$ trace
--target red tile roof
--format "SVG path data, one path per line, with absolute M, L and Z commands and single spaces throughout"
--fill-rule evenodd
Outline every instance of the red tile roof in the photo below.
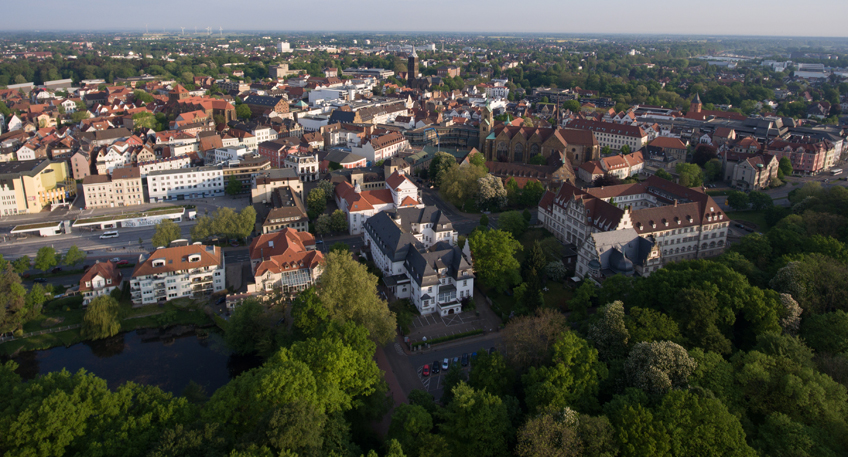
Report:
M 122 274 L 118 269 L 116 264 L 110 261 L 96 263 L 87 270 L 81 278 L 79 284 L 79 291 L 82 292 L 94 289 L 90 286 L 86 286 L 86 282 L 91 283 L 95 277 L 99 275 L 105 279 L 110 279 L 112 280 L 111 284 L 107 284 L 107 286 L 120 286 L 122 279 Z
M 291 228 L 287 228 L 283 231 L 262 235 L 251 242 L 249 250 L 251 260 L 260 260 L 254 273 L 257 277 L 268 271 L 278 273 L 305 268 L 313 269 L 323 262 L 323 254 L 319 251 L 306 249 L 308 245 L 314 248 L 315 240 L 313 236 L 307 232 L 299 232 Z

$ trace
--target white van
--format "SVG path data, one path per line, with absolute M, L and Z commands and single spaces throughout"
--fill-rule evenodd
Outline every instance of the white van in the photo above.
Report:
M 100 237 L 100 239 L 102 239 L 117 238 L 119 235 L 117 231 L 108 231 L 103 233 Z

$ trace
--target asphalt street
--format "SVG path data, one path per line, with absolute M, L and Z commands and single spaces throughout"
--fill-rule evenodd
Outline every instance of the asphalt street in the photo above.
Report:
M 485 352 L 494 347 L 500 351 L 501 347 L 500 337 L 484 340 L 478 340 L 438 349 L 433 349 L 420 353 L 414 353 L 408 356 L 408 363 L 417 378 L 409 390 L 416 389 L 424 390 L 432 395 L 437 401 L 441 399 L 444 390 L 443 386 L 446 370 L 442 370 L 437 374 L 432 374 L 423 377 L 422 371 L 424 364 L 428 365 L 432 368 L 435 361 L 441 367 L 444 358 L 448 358 L 452 365 L 454 357 L 461 359 L 463 354 L 469 354 L 469 366 L 462 368 L 467 378 L 473 362 L 470 358 L 472 353 L 476 352 L 479 354 Z

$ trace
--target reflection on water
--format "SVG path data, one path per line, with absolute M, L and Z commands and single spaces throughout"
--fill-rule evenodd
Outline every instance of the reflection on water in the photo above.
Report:
M 36 375 L 64 369 L 73 372 L 84 369 L 106 380 L 110 388 L 114 389 L 127 381 L 158 386 L 165 391 L 179 395 L 191 380 L 205 387 L 210 394 L 239 374 L 262 363 L 258 357 L 246 357 L 233 354 L 228 350 L 221 336 L 213 332 L 206 338 L 199 338 L 192 332 L 182 336 L 160 336 L 157 329 L 123 333 L 107 339 L 86 342 L 67 347 L 57 347 L 45 350 L 24 352 L 13 358 L 20 366 L 17 372 L 25 379 L 33 379 Z

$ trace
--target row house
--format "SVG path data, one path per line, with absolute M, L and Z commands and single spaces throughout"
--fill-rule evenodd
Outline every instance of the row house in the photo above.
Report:
M 793 136 L 787 139 L 774 139 L 767 145 L 767 152 L 776 156 L 779 160 L 785 157 L 790 160 L 794 172 L 801 174 L 817 174 L 827 170 L 829 162 L 835 163 L 838 153 L 830 141 L 817 139 L 807 136 Z
M 376 265 L 383 274 L 383 280 L 396 298 L 408 298 L 422 315 L 437 313 L 441 316 L 461 313 L 463 301 L 473 299 L 474 278 L 470 246 L 466 243 L 464 251 L 457 247 L 457 232 L 453 229 L 452 222 L 436 207 L 401 208 L 393 212 L 381 212 L 367 219 L 363 233 L 365 245 L 370 251 Z
M 585 182 L 590 183 L 599 177 L 606 176 L 612 176 L 622 180 L 637 175 L 642 172 L 644 165 L 644 159 L 641 151 L 637 151 L 627 155 L 621 154 L 605 157 L 599 160 L 587 162 L 578 167 L 578 177 Z
M 114 169 L 111 175 L 95 175 L 87 176 L 83 181 L 82 185 L 86 209 L 121 207 L 139 205 L 144 203 L 144 194 L 139 167 L 120 167 Z
M 187 246 L 159 248 L 151 253 L 140 255 L 130 282 L 131 297 L 133 306 L 162 303 L 184 297 L 195 299 L 206 297 L 212 294 L 226 290 L 225 261 L 221 247 L 193 244 Z

